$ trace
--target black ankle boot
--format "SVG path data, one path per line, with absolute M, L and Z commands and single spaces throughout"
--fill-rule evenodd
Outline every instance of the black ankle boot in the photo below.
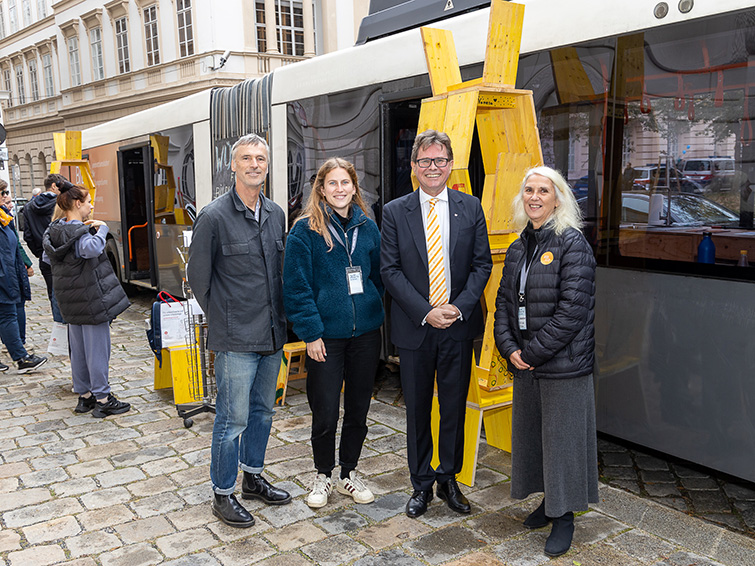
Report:
M 255 474 L 244 472 L 242 484 L 242 499 L 259 499 L 269 505 L 282 505 L 291 502 L 291 495 L 286 491 L 272 485 L 264 478 L 259 474 Z
M 568 512 L 560 517 L 552 519 L 553 525 L 551 533 L 547 539 L 544 552 L 548 557 L 557 557 L 567 552 L 571 545 L 574 529 L 574 516 L 573 512 Z
M 545 515 L 545 502 L 543 498 L 541 503 L 523 522 L 524 526 L 530 529 L 535 529 L 545 527 L 551 520 Z
M 233 494 L 227 495 L 214 494 L 212 505 L 213 514 L 226 524 L 233 527 L 244 528 L 253 526 L 255 522 L 251 515 L 237 500 Z

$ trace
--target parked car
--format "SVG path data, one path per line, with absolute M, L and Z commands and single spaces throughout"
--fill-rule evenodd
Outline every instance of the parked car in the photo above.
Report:
M 670 220 L 669 225 L 676 226 L 738 226 L 740 217 L 733 211 L 717 203 L 699 195 L 688 193 L 671 194 L 670 209 Z M 643 190 L 622 192 L 621 224 L 648 224 L 650 200 L 650 193 Z M 587 198 L 583 198 L 577 201 L 584 215 L 586 214 Z M 665 215 L 668 210 L 669 203 L 667 195 L 663 195 L 663 214 Z
M 666 167 L 662 166 L 658 174 L 658 165 L 648 165 L 650 166 L 637 167 L 633 168 L 633 189 L 639 189 L 650 190 L 654 188 L 669 188 L 672 190 L 679 190 L 686 193 L 700 193 L 704 192 L 703 186 L 696 181 L 687 177 L 680 171 L 674 167 L 671 167 L 668 172 L 668 186 L 667 179 Z
M 681 165 L 682 173 L 690 179 L 695 181 L 705 186 L 712 182 L 717 177 L 721 177 L 722 184 L 726 185 L 726 178 L 733 176 L 735 171 L 735 162 L 733 158 L 721 156 L 713 156 L 708 158 L 690 159 L 683 161 Z

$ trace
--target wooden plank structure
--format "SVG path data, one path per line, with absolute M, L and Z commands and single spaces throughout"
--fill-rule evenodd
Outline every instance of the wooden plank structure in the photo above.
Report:
M 532 91 L 515 89 L 524 10 L 524 6 L 502 0 L 492 0 L 483 75 L 478 79 L 462 82 L 452 34 L 445 30 L 426 28 L 421 30 L 433 96 L 422 102 L 418 131 L 433 129 L 446 132 L 451 140 L 454 156 L 454 167 L 448 182 L 449 187 L 471 194 L 468 168 L 471 146 L 476 127 L 481 149 L 485 178 L 481 202 L 486 216 L 494 266 L 483 297 L 486 322 L 480 354 L 475 359 L 467 400 L 464 465 L 457 481 L 473 486 L 480 433 L 484 422 L 488 445 L 511 451 L 511 374 L 496 348 L 493 333 L 495 301 L 507 248 L 518 236 L 512 225 L 510 204 L 527 169 L 543 163 Z M 434 449 L 433 465 L 438 466 L 437 448 L 438 406 L 436 398 L 433 408 Z
M 67 131 L 53 133 L 56 160 L 51 163 L 50 170 L 50 174 L 60 174 L 63 167 L 73 167 L 79 170 L 84 187 L 90 192 L 92 204 L 95 205 L 96 187 L 93 178 L 92 171 L 88 160 L 82 158 L 82 136 L 81 131 Z

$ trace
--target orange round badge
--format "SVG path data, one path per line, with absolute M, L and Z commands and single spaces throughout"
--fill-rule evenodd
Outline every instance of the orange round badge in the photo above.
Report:
M 541 256 L 540 260 L 543 265 L 548 265 L 552 262 L 554 258 L 552 252 L 546 252 Z

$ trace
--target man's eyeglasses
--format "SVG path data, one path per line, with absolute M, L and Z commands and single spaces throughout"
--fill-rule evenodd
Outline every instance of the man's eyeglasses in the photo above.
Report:
M 4 190 L 0 192 L 0 194 L 3 196 L 7 196 L 11 193 L 10 192 L 9 190 Z
M 441 168 L 445 167 L 449 163 L 450 159 L 441 157 L 435 158 L 422 158 L 415 161 L 418 167 L 422 168 L 426 168 L 430 167 L 431 163 L 434 163 L 436 167 Z

